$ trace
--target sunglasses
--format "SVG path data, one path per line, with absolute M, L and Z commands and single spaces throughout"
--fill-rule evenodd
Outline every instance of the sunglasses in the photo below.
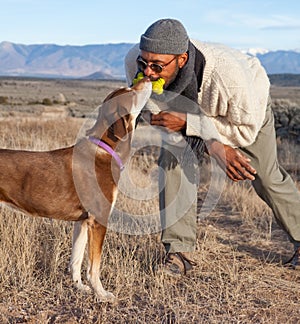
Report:
M 149 66 L 152 71 L 156 73 L 161 73 L 166 66 L 167 66 L 174 61 L 177 57 L 176 55 L 172 60 L 167 63 L 163 65 L 155 63 L 150 63 L 150 64 L 144 60 L 143 59 L 143 58 L 139 56 L 136 61 L 137 65 L 139 70 L 143 71 Z

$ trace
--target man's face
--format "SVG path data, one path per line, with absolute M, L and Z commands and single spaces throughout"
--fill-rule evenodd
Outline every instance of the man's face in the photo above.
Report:
M 179 55 L 167 54 L 159 54 L 148 52 L 142 50 L 140 53 L 140 58 L 147 64 L 142 70 L 144 75 L 149 77 L 151 81 L 155 81 L 161 78 L 165 80 L 164 88 L 167 88 L 175 79 L 178 73 L 179 69 L 183 67 L 187 60 L 189 54 L 185 53 Z M 150 68 L 152 63 L 158 64 L 162 67 L 162 71 L 158 73 L 158 72 Z

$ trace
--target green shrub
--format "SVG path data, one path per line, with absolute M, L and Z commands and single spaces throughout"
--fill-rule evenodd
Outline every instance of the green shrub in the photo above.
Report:
M 8 97 L 6 96 L 0 96 L 0 104 L 8 104 Z
M 53 104 L 52 100 L 48 98 L 44 98 L 42 102 L 43 105 L 50 106 Z

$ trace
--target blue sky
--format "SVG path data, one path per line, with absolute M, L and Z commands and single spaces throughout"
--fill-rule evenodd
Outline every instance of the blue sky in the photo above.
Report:
M 199 40 L 222 43 L 239 49 L 262 48 L 273 50 L 284 49 L 282 50 L 300 49 L 300 0 L 204 0 L 170 0 L 134 1 L 110 0 L 106 1 L 96 0 L 77 1 L 73 0 L 0 0 L 1 15 L 0 26 L 0 41 L 8 41 L 23 44 L 39 44 L 50 43 L 62 45 L 82 45 L 127 42 L 134 43 L 139 41 L 139 37 L 151 23 L 158 19 L 169 17 L 179 19 L 185 26 L 191 38 L 195 38 Z

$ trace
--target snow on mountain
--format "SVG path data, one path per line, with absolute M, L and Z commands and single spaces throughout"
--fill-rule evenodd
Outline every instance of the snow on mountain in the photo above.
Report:
M 260 48 L 248 48 L 250 49 L 242 50 L 243 53 L 249 54 L 255 56 L 257 56 L 257 54 L 265 54 L 269 52 L 269 50 L 268 49 Z

